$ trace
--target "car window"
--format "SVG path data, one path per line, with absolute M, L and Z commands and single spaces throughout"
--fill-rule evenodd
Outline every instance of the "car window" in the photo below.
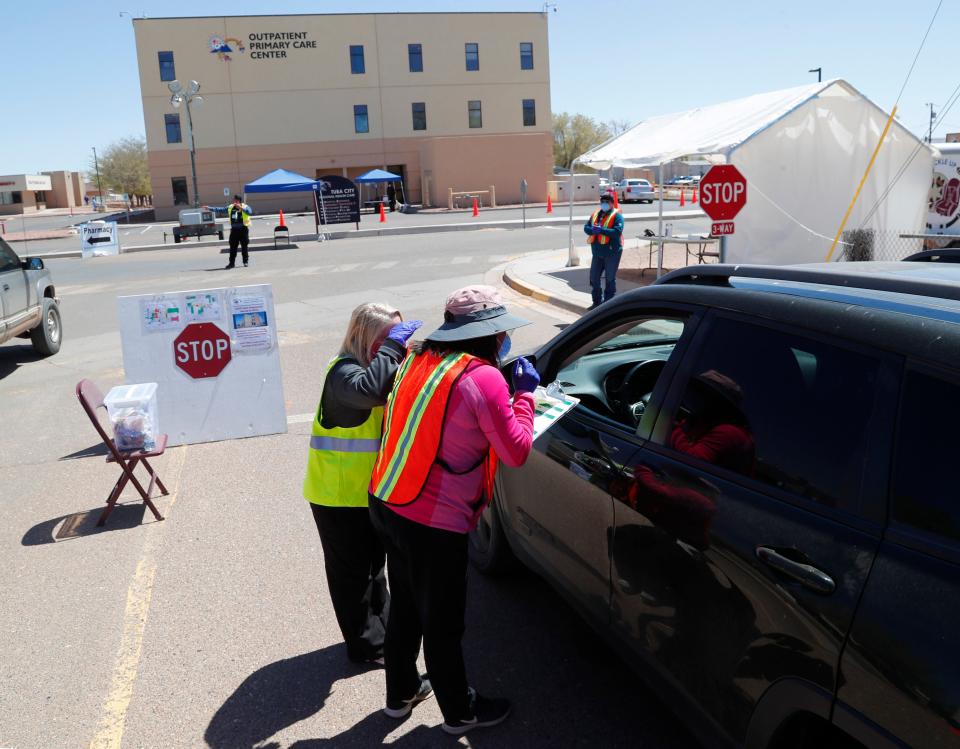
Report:
M 960 418 L 960 385 L 942 378 L 911 370 L 907 375 L 902 397 L 892 485 L 892 515 L 895 523 L 908 526 L 955 542 L 960 541 L 960 500 L 957 495 L 955 471 L 956 443 L 953 433 L 955 419 Z
M 0 239 L 0 272 L 6 272 L 20 268 L 20 262 L 18 257 L 4 240 Z
M 791 333 L 729 319 L 715 319 L 694 359 L 677 410 L 664 437 L 667 447 L 688 457 L 717 465 L 790 493 L 827 506 L 855 510 L 859 503 L 876 404 L 880 360 L 873 357 Z
M 657 383 L 685 329 L 685 322 L 681 319 L 658 317 L 623 322 L 597 335 L 566 358 L 555 377 L 565 392 L 580 399 L 579 409 L 619 424 L 631 432 L 636 430 L 642 419 Z

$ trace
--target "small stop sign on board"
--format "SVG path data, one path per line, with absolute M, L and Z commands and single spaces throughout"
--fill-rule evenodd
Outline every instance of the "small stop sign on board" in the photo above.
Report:
M 173 344 L 175 364 L 188 375 L 194 379 L 217 377 L 230 361 L 232 356 L 229 336 L 213 323 L 190 323 L 176 338 Z
M 734 165 L 718 165 L 712 167 L 702 179 L 699 187 L 701 208 L 712 219 L 716 222 L 725 222 L 733 220 L 746 203 L 747 191 L 747 181 Z

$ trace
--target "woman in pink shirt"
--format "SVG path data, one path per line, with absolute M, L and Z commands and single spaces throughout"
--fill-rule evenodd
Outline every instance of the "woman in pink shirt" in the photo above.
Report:
M 510 348 L 509 331 L 530 323 L 507 312 L 495 287 L 475 286 L 458 290 L 447 298 L 444 324 L 409 354 L 398 374 L 388 405 L 381 448 L 371 485 L 370 516 L 386 547 L 392 601 L 384 648 L 387 686 L 386 714 L 397 719 L 409 714 L 413 706 L 435 692 L 444 718 L 443 731 L 455 735 L 503 721 L 511 710 L 508 700 L 484 698 L 468 685 L 461 648 L 465 616 L 468 536 L 489 500 L 490 456 L 510 466 L 522 466 L 531 450 L 534 412 L 532 392 L 540 381 L 535 368 L 522 356 L 511 368 L 515 397 L 511 400 L 508 385 L 498 368 Z M 420 676 L 416 663 L 422 641 L 429 679 Z

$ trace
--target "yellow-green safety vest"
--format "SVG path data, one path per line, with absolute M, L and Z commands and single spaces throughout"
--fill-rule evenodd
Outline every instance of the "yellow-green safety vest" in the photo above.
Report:
M 350 428 L 326 428 L 322 426 L 322 397 L 314 418 L 306 474 L 303 487 L 304 498 L 313 504 L 343 507 L 366 507 L 368 502 L 368 488 L 380 445 L 383 419 L 383 407 L 373 407 L 367 420 L 359 426 Z M 327 368 L 325 379 L 340 359 L 336 357 Z

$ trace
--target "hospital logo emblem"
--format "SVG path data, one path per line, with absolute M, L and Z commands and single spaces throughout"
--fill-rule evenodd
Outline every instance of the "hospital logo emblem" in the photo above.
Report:
M 208 39 L 208 44 L 211 54 L 216 54 L 218 58 L 223 61 L 230 61 L 234 52 L 244 53 L 246 49 L 241 40 L 234 37 L 222 37 L 218 35 L 213 35 Z

